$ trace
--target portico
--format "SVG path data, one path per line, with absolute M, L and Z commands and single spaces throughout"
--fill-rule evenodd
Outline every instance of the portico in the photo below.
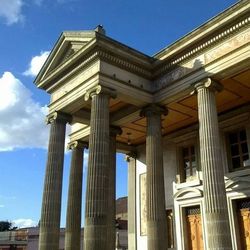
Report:
M 58 250 L 58 241 L 60 217 L 65 131 L 66 123 L 70 124 L 71 130 L 69 147 L 72 151 L 72 158 L 69 185 L 65 250 L 80 250 L 80 226 L 81 216 L 85 217 L 84 238 L 84 250 L 113 250 L 115 245 L 114 205 L 115 199 L 115 155 L 118 151 L 126 154 L 129 161 L 128 220 L 129 250 L 195 249 L 198 243 L 205 249 L 239 249 L 239 244 L 232 241 L 232 237 L 237 237 L 236 228 L 229 202 L 230 190 L 226 189 L 226 174 L 230 172 L 229 162 L 225 145 L 222 141 L 224 128 L 228 129 L 230 120 L 236 117 L 241 125 L 247 123 L 250 99 L 249 42 L 250 33 L 247 1 L 242 1 L 152 57 L 124 45 L 107 36 L 104 29 L 99 26 L 94 31 L 81 31 L 63 32 L 36 79 L 37 87 L 46 90 L 51 96 L 48 119 L 51 128 L 41 216 L 39 250 Z M 81 215 L 81 203 L 83 151 L 87 146 L 89 151 L 85 215 Z M 189 231 L 193 233 L 192 225 L 188 228 L 191 216 L 200 216 L 202 224 L 199 234 L 203 241 L 189 243 Z M 187 223 L 185 217 L 190 218 Z M 199 209 L 200 215 L 196 214 Z

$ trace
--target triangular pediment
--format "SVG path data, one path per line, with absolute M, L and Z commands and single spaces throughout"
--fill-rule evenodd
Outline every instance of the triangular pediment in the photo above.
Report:
M 51 51 L 48 57 L 36 78 L 35 82 L 38 82 L 44 80 L 47 76 L 48 75 L 59 67 L 73 55 L 80 51 L 89 41 L 91 41 L 95 36 L 95 31 L 79 31 L 75 32 L 73 31 L 71 32 L 63 32 L 59 38 L 55 45 Z

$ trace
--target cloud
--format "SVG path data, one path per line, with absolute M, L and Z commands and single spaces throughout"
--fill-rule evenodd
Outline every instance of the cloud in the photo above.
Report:
M 24 75 L 34 77 L 38 74 L 40 70 L 47 58 L 50 52 L 51 51 L 44 51 L 40 52 L 40 55 L 36 56 L 34 56 L 31 60 L 30 65 L 29 63 L 29 67 L 24 73 Z
M 0 204 L 0 208 L 4 208 L 5 206 L 6 205 Z
M 1 16 L 4 20 L 5 19 L 7 25 L 11 25 L 17 23 L 21 21 L 23 21 L 23 16 L 21 12 L 22 11 L 23 1 L 21 0 L 1 0 L 0 3 L 0 18 Z
M 37 222 L 31 219 L 27 219 L 19 218 L 21 219 L 17 219 L 12 221 L 13 225 L 18 227 L 19 228 L 23 228 L 36 226 L 37 224 Z
M 0 78 L 0 151 L 9 151 L 18 148 L 46 148 L 48 140 L 48 128 L 44 122 L 47 111 L 47 107 L 41 105 L 32 99 L 32 92 L 23 85 L 21 81 L 14 76 L 11 72 L 5 72 Z

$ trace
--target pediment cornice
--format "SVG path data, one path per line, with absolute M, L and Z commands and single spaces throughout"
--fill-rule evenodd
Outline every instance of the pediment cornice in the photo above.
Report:
M 37 86 L 47 90 L 55 87 L 56 86 L 51 86 L 51 82 L 59 84 L 60 80 L 75 74 L 78 70 L 82 70 L 87 65 L 96 60 L 104 61 L 144 77 L 150 79 L 152 75 L 151 70 L 151 63 L 150 58 L 145 56 L 137 57 L 130 51 L 123 51 L 123 53 L 119 50 L 113 46 L 110 46 L 110 39 L 107 40 L 104 36 L 98 34 L 81 48 L 67 57 L 67 60 L 62 61 L 58 66 L 50 69 L 50 70 L 46 69 L 44 76 L 36 79 Z
M 43 81 L 46 77 L 66 61 L 74 54 L 75 54 L 91 40 L 95 37 L 95 32 L 93 31 L 66 31 L 61 34 L 55 45 L 43 66 L 40 71 L 35 80 L 36 83 L 39 82 Z

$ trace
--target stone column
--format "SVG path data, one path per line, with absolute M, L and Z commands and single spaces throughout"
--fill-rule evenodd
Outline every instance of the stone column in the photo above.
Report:
M 207 249 L 220 250 L 232 250 L 230 229 L 225 187 L 224 176 L 220 147 L 219 134 L 219 130 L 216 105 L 215 92 L 222 90 L 222 85 L 214 82 L 208 78 L 195 85 L 197 93 L 198 103 L 199 133 L 201 165 L 203 176 L 204 201 L 207 238 Z
M 167 113 L 165 109 L 159 106 L 153 104 L 143 109 L 141 114 L 147 118 L 146 152 L 147 178 L 146 196 L 147 198 L 147 234 L 148 250 L 162 250 L 167 249 L 167 234 L 166 221 L 165 198 L 164 184 L 163 161 L 162 141 L 161 128 L 161 114 L 165 114 Z
M 62 183 L 63 173 L 64 152 L 65 136 L 65 130 L 68 117 L 60 113 L 56 112 L 48 116 L 47 122 L 51 124 L 50 133 L 49 143 L 48 148 L 48 154 L 46 171 L 43 196 L 42 207 L 40 222 L 39 245 L 39 250 L 59 250 L 59 244 L 60 224 L 61 204 Z
M 69 143 L 68 148 L 72 150 L 72 155 L 70 172 L 69 183 L 68 198 L 67 213 L 66 220 L 65 243 L 65 250 L 80 250 L 81 242 L 81 218 L 82 196 L 82 188 L 83 166 L 83 161 L 84 149 L 88 144 L 77 141 Z
M 110 136 L 109 123 L 109 102 L 110 96 L 114 96 L 114 93 L 105 89 L 100 86 L 86 93 L 85 100 L 88 100 L 91 96 L 91 114 L 90 125 L 89 148 L 88 173 L 87 180 L 86 200 L 85 219 L 84 242 L 84 250 L 107 250 L 107 226 L 108 188 L 107 175 L 108 177 L 109 153 L 110 148 L 109 141 Z
M 116 191 L 115 193 L 116 187 L 116 136 L 122 132 L 120 128 L 111 126 L 110 129 L 110 143 L 109 147 L 110 151 L 109 165 L 108 174 L 108 204 L 107 225 L 107 233 L 108 245 L 106 249 L 111 250 L 115 249 L 116 233 L 115 223 L 116 203 Z
M 131 250 L 135 250 L 137 249 L 136 238 L 136 155 L 135 153 L 131 153 L 126 156 L 126 159 L 128 163 L 128 249 Z

